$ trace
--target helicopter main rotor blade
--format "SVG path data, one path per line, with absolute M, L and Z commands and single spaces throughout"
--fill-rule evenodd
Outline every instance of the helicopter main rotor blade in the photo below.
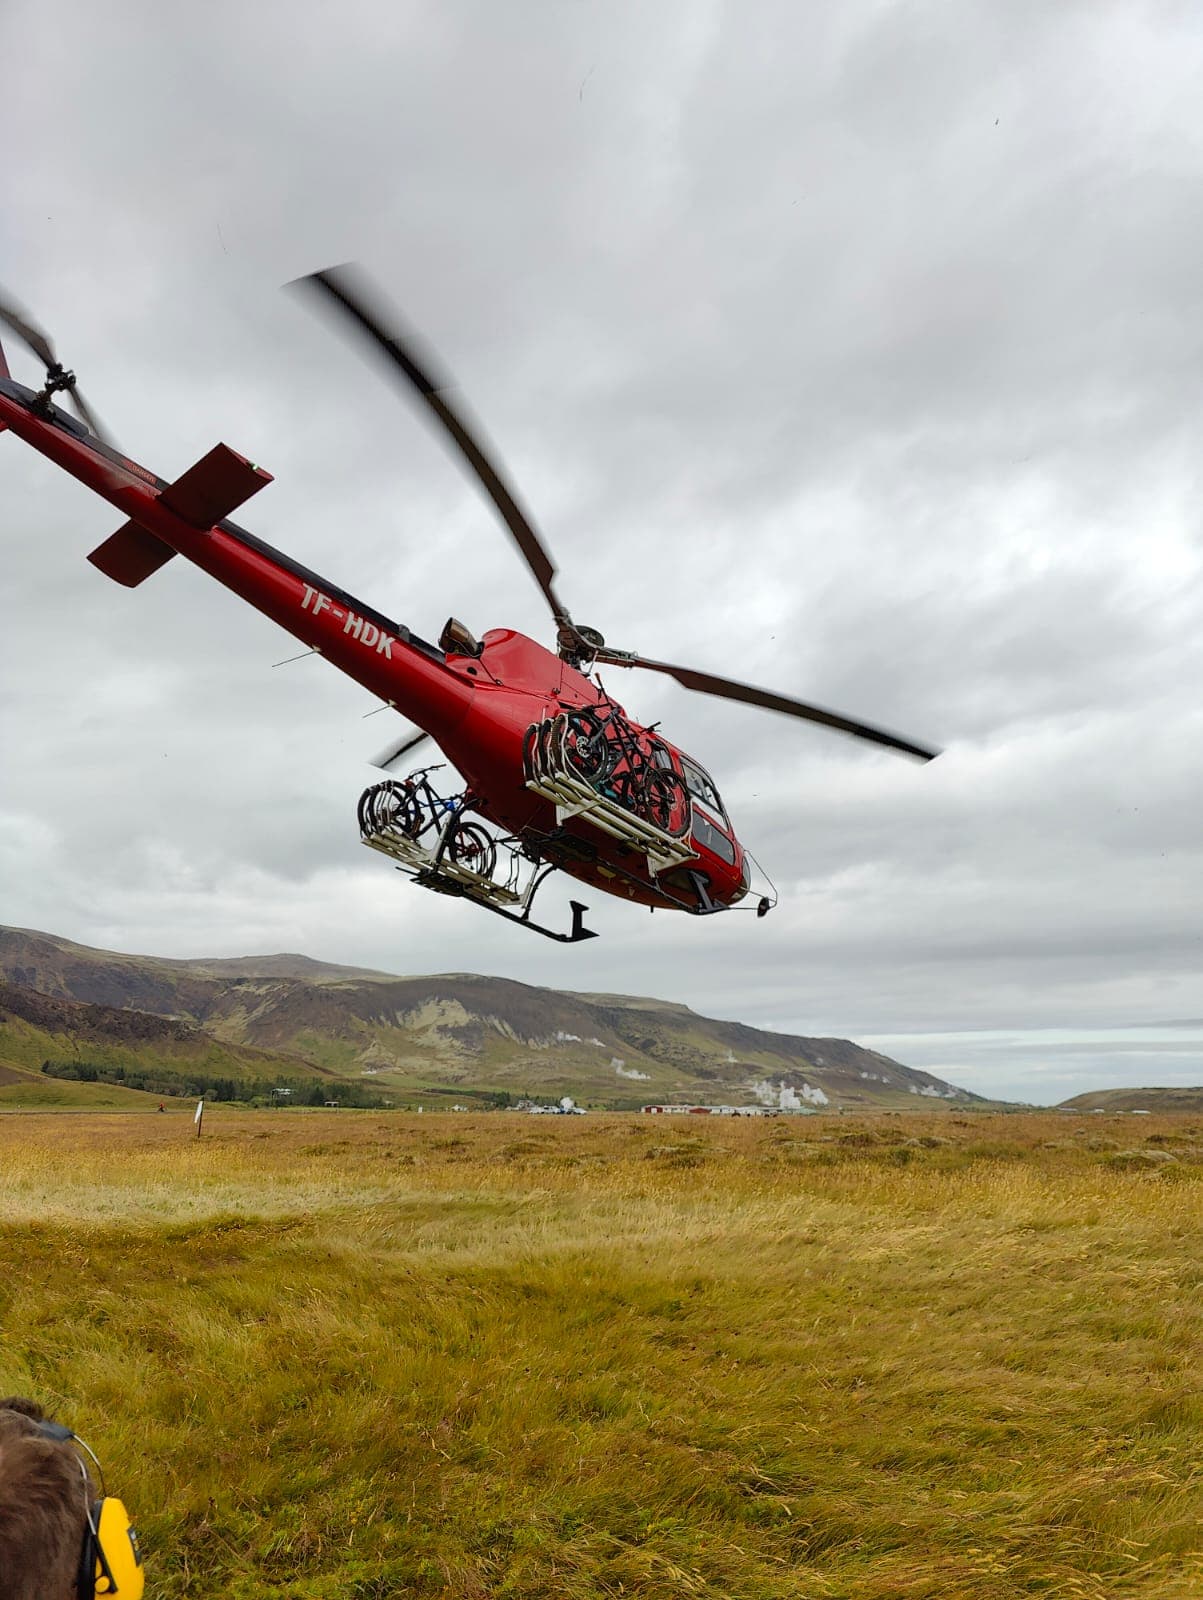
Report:
M 449 398 L 450 381 L 424 352 L 419 360 L 412 335 L 403 341 L 372 305 L 372 292 L 361 272 L 346 266 L 316 272 L 293 281 L 291 286 L 324 296 L 337 305 L 409 382 L 435 419 L 452 439 L 501 516 L 546 599 L 558 625 L 575 633 L 570 615 L 554 591 L 555 566 L 526 513 L 517 502 L 483 444 Z
M 420 730 L 416 733 L 406 736 L 403 740 L 388 747 L 371 759 L 371 764 L 382 770 L 388 771 L 403 756 L 430 738 L 429 734 Z
M 939 751 L 915 744 L 885 730 L 868 725 L 818 706 L 769 691 L 693 669 L 650 659 L 634 654 L 602 649 L 596 656 L 597 663 L 641 668 L 671 676 L 685 688 L 717 697 L 758 706 L 835 729 L 866 741 L 899 751 L 925 761 L 933 760 Z

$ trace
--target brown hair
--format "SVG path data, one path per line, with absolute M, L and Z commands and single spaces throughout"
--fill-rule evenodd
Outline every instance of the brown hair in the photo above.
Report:
M 18 1398 L 0 1399 L 0 1600 L 73 1600 L 86 1525 L 90 1489 L 72 1444 L 47 1438 L 36 1426 L 45 1414 L 34 1402 Z

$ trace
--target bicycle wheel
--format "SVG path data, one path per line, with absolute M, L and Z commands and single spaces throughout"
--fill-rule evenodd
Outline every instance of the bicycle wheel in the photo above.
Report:
M 496 864 L 496 842 L 486 829 L 477 823 L 461 821 L 454 829 L 447 843 L 446 856 L 452 863 L 485 878 L 491 878 Z
M 359 798 L 357 809 L 357 819 L 361 836 L 367 836 L 373 832 L 372 821 L 372 802 L 375 790 L 370 788 L 364 791 Z
M 537 776 L 545 781 L 554 776 L 557 769 L 556 755 L 557 745 L 557 736 L 561 727 L 560 718 L 550 718 L 541 723 L 532 756 L 532 765 Z
M 523 743 L 523 763 L 524 779 L 528 782 L 541 776 L 537 770 L 537 763 L 539 742 L 542 725 L 537 722 L 529 726 L 524 736 Z
M 409 782 L 402 782 L 392 786 L 394 790 L 393 811 L 389 826 L 415 840 L 423 830 L 424 818 L 422 805 L 416 789 Z
M 653 767 L 646 770 L 643 775 L 640 793 L 640 814 L 659 829 L 673 836 L 681 835 L 688 825 L 689 813 L 688 797 L 683 780 L 675 771 Z
M 604 781 L 612 771 L 619 753 L 606 737 L 604 726 L 594 712 L 577 711 L 568 714 L 564 744 L 565 755 L 574 770 L 589 783 L 596 785 Z
M 391 781 L 377 785 L 364 796 L 361 823 L 361 831 L 375 833 L 399 832 L 411 837 L 420 829 L 420 817 L 413 791 L 408 785 Z

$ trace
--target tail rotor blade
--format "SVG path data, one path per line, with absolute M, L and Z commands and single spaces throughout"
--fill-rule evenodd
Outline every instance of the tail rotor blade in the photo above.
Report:
M 82 396 L 73 383 L 67 392 L 80 419 L 96 438 L 112 446 L 113 440 L 100 423 L 95 413 L 85 402 Z
M 9 328 L 30 350 L 45 367 L 48 380 L 45 395 L 66 394 L 80 419 L 93 435 L 105 444 L 112 445 L 113 441 L 77 389 L 73 373 L 67 372 L 58 361 L 52 341 L 44 331 L 6 297 L 0 296 L 0 322 Z
M 0 319 L 32 352 L 48 369 L 57 364 L 53 346 L 49 336 L 39 327 L 24 315 L 6 298 L 0 297 Z

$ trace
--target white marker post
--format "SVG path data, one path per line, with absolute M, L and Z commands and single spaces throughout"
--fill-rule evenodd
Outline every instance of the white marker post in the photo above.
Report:
M 194 1117 L 194 1122 L 196 1130 L 196 1138 L 199 1139 L 201 1135 L 204 1107 L 203 1097 L 198 1103 Z

